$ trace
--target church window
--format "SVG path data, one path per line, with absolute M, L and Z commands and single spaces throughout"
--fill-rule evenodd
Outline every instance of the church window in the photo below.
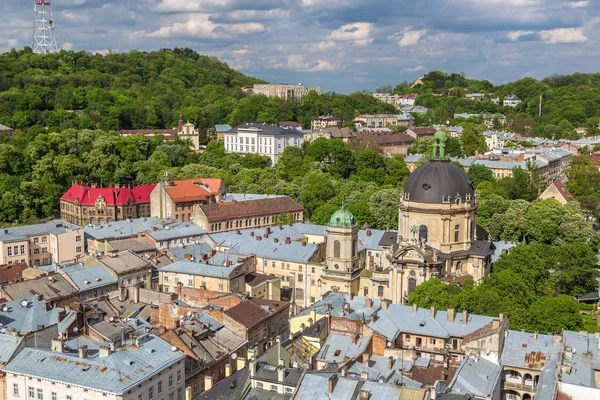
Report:
M 337 240 L 335 240 L 334 243 L 334 256 L 335 258 L 339 258 L 340 256 L 340 242 Z
M 456 242 L 458 242 L 460 237 L 460 225 L 455 225 L 454 240 Z
M 427 226 L 423 225 L 422 224 L 419 228 L 419 242 L 421 242 L 426 243 L 428 239 L 428 230 Z

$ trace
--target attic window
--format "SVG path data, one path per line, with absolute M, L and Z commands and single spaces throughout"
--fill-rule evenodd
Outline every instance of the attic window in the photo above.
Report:
M 422 327 L 424 327 L 426 323 L 427 322 L 423 320 L 421 321 L 420 321 L 419 325 Z

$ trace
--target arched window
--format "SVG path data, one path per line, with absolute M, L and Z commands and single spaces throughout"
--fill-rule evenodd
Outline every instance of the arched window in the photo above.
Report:
M 459 242 L 460 236 L 460 225 L 455 225 L 454 238 L 454 242 Z
M 335 258 L 339 258 L 340 256 L 340 242 L 337 240 L 335 240 L 334 243 L 334 256 Z
M 421 242 L 426 243 L 428 238 L 428 229 L 425 225 L 421 225 L 419 228 L 419 242 Z

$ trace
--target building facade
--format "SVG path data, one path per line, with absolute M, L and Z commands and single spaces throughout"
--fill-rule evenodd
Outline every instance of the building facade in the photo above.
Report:
M 325 116 L 320 116 L 316 118 L 311 121 L 311 130 L 324 129 L 330 127 L 335 127 L 342 128 L 343 121 L 341 118 L 328 115 Z
M 299 101 L 312 90 L 319 94 L 323 93 L 321 88 L 308 88 L 301 84 L 296 85 L 286 84 L 254 84 L 252 90 L 253 94 L 262 94 L 268 97 L 277 97 L 286 101 L 290 100 Z
M 60 197 L 60 210 L 61 218 L 72 223 L 81 225 L 110 223 L 114 221 L 145 217 L 150 216 L 150 194 L 156 185 L 150 185 L 127 187 L 111 184 L 108 188 L 102 188 L 94 184 L 90 185 L 76 182 Z
M 215 203 L 220 201 L 224 198 L 226 191 L 224 183 L 222 179 L 205 178 L 196 178 L 185 180 L 165 180 L 161 181 L 154 187 L 149 196 L 150 204 L 151 216 L 159 218 L 173 218 L 179 221 L 192 221 L 192 215 L 196 206 L 201 205 Z
M 271 165 L 275 165 L 286 147 L 292 146 L 297 147 L 301 147 L 304 139 L 304 133 L 297 130 L 283 128 L 275 124 L 246 123 L 238 126 L 224 133 L 224 143 L 226 152 L 240 154 L 255 154 L 269 157 L 271 161 Z

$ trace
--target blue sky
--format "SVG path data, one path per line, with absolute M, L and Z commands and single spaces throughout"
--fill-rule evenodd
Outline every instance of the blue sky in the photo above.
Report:
M 372 90 L 381 85 L 413 80 L 428 71 L 464 72 L 467 76 L 502 83 L 528 76 L 539 78 L 554 74 L 581 72 L 598 72 L 600 68 L 600 0 L 578 1 L 546 0 L 228 0 L 52 0 L 58 42 L 63 48 L 96 52 L 139 50 L 179 47 L 191 47 L 200 53 L 218 57 L 247 74 L 273 82 L 303 83 L 309 86 L 342 93 L 365 89 Z M 33 10 L 32 0 L 0 0 L 0 52 L 31 44 Z

